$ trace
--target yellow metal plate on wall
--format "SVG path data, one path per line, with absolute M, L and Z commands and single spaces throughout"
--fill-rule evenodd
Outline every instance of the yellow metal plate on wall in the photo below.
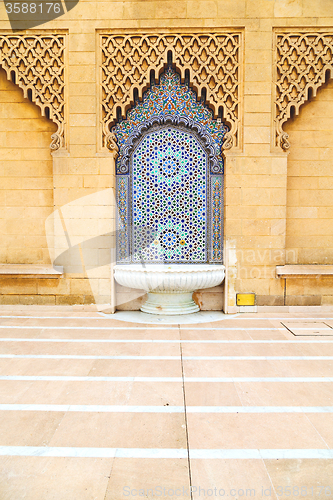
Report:
M 237 294 L 236 295 L 236 302 L 237 306 L 254 306 L 255 304 L 255 293 L 239 293 Z

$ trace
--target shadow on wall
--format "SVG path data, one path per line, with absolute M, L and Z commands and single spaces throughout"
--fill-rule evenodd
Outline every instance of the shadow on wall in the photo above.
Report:
M 37 2 L 33 0 L 29 0 L 22 3 L 20 2 L 6 2 L 5 5 L 6 10 L 11 27 L 14 32 L 32 28 L 53 20 L 65 14 L 76 6 L 79 2 L 79 0 L 50 0 L 46 2 Z
M 89 280 L 95 303 L 99 303 L 99 280 L 112 279 L 113 267 L 116 263 L 116 252 L 117 230 L 114 230 L 117 210 L 116 200 L 112 189 L 108 189 L 88 195 L 73 201 L 55 210 L 46 220 L 45 224 L 48 248 L 51 260 L 52 266 L 63 266 L 64 273 L 72 277 L 85 275 Z M 145 246 L 152 244 L 154 239 L 154 232 L 150 230 L 148 238 L 146 228 L 141 228 L 144 235 Z M 129 301 L 127 297 L 120 294 L 117 298 L 117 306 Z M 145 296 L 145 291 L 136 291 L 136 297 Z M 136 260 L 140 262 L 140 254 Z
M 100 304 L 100 283 L 113 280 L 113 267 L 116 263 L 116 252 L 117 230 L 115 230 L 118 209 L 113 189 L 109 188 L 77 199 L 55 210 L 46 220 L 45 224 L 48 248 L 52 265 L 57 266 L 63 266 L 65 275 L 70 279 L 81 278 L 85 276 L 88 280 L 96 304 Z M 118 291 L 116 298 L 117 309 L 138 309 L 147 294 L 144 290 L 132 289 L 117 286 Z M 223 287 L 219 286 L 209 290 L 197 290 L 194 299 L 199 303 L 202 310 L 221 310 L 223 301 Z M 145 265 L 144 261 L 140 258 L 145 248 L 154 243 L 155 233 L 148 228 L 141 227 L 144 243 L 138 253 L 133 254 L 135 262 Z

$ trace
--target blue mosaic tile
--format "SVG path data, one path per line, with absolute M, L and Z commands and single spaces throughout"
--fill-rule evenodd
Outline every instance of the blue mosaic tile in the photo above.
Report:
M 189 263 L 222 262 L 223 232 L 223 163 L 221 155 L 221 146 L 227 127 L 213 119 L 210 110 L 197 100 L 194 93 L 185 85 L 181 85 L 179 75 L 170 68 L 161 77 L 159 84 L 152 87 L 145 95 L 143 101 L 128 112 L 127 119 L 118 123 L 114 129 L 119 146 L 119 156 L 117 162 L 117 187 L 118 221 L 117 258 L 119 262 L 176 263 Z
M 119 148 L 119 153 L 116 164 L 118 174 L 126 173 L 126 167 L 122 168 L 124 157 L 126 158 L 126 152 L 127 144 L 132 135 L 136 135 L 139 125 L 151 121 L 156 117 L 168 119 L 169 118 L 183 118 L 190 123 L 196 124 L 202 132 L 211 139 L 211 145 L 217 164 L 214 173 L 223 173 L 223 160 L 221 149 L 225 133 L 230 129 L 218 120 L 214 120 L 212 111 L 206 106 L 197 100 L 196 94 L 186 85 L 182 85 L 180 81 L 180 76 L 171 68 L 169 68 L 161 75 L 159 84 L 153 86 L 143 95 L 143 101 L 134 106 L 127 114 L 126 119 L 118 123 L 113 129 Z
M 222 252 L 223 240 L 222 242 L 223 224 L 223 180 L 222 176 L 212 176 L 211 179 L 211 248 L 211 254 L 210 259 L 211 261 L 222 262 L 223 258 Z
M 203 262 L 207 261 L 205 238 L 207 231 L 207 221 L 206 212 L 207 198 L 206 187 L 207 155 L 194 136 L 183 130 L 168 127 L 146 134 L 132 154 L 132 167 L 133 260 L 149 262 Z M 154 240 L 150 245 L 149 240 L 151 233 L 147 234 L 141 230 L 147 227 L 154 233 Z
M 117 200 L 118 216 L 117 247 L 118 259 L 123 262 L 129 261 L 130 255 L 130 245 L 128 231 L 128 207 L 129 203 L 128 198 L 128 177 L 122 176 L 123 177 L 118 176 L 117 179 Z

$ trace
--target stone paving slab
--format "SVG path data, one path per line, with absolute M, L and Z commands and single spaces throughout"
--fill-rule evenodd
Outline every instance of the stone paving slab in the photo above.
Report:
M 291 495 L 307 499 L 332 497 L 333 421 L 333 338 L 315 335 L 294 336 L 281 322 L 303 325 L 314 320 L 330 327 L 331 313 L 289 314 L 243 314 L 198 324 L 178 325 L 134 323 L 121 316 L 101 317 L 96 310 L 79 308 L 0 308 L 0 423 L 0 500 L 77 500 L 120 500 L 124 498 L 191 498 L 197 500 L 204 498 L 251 498 L 285 499 Z

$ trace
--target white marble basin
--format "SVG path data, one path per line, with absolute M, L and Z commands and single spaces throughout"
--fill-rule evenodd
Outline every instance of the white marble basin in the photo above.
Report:
M 114 267 L 114 275 L 117 282 L 122 285 L 131 288 L 142 289 L 148 292 L 148 298 L 145 304 L 141 307 L 141 311 L 153 314 L 174 315 L 193 313 L 199 311 L 199 306 L 192 300 L 192 295 L 195 290 L 214 287 L 222 283 L 225 276 L 225 267 L 221 265 L 208 264 L 188 265 L 134 264 L 123 265 L 119 264 Z

